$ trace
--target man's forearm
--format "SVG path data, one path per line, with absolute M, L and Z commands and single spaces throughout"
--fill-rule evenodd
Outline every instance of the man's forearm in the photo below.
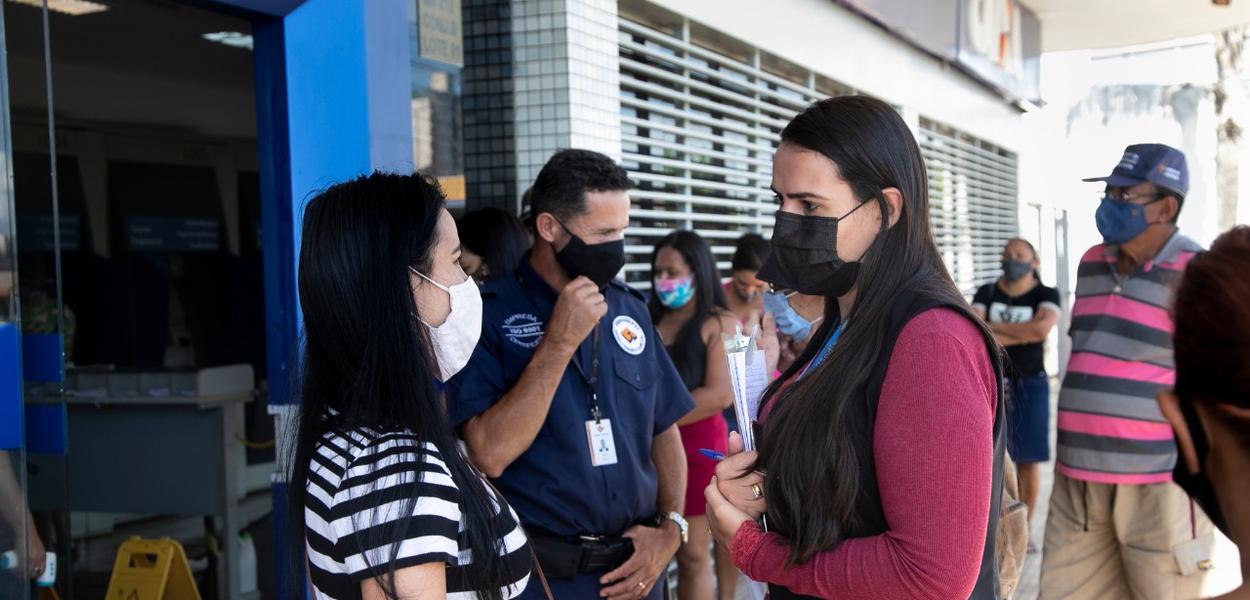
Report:
M 662 515 L 672 512 L 684 514 L 684 505 L 687 482 L 687 464 L 678 427 L 674 425 L 653 438 L 651 454 L 657 474 L 658 483 L 657 504 L 658 512 Z
M 464 437 L 472 461 L 489 477 L 496 477 L 530 447 L 545 421 L 553 398 L 576 347 L 570 348 L 545 340 L 541 344 L 515 384 L 500 400 L 484 412 L 468 421 L 464 428 Z

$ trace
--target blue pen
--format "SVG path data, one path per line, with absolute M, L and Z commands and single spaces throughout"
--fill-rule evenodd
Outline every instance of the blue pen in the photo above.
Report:
M 698 451 L 708 458 L 716 461 L 720 461 L 726 459 L 726 455 L 720 452 L 710 449 L 702 448 Z

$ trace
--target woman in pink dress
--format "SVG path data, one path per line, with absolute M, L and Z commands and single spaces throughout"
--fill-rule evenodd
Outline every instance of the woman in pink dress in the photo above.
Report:
M 731 405 L 733 397 L 726 358 L 720 336 L 734 331 L 738 320 L 728 309 L 710 248 L 700 236 L 690 231 L 675 231 L 656 243 L 651 262 L 654 291 L 649 304 L 653 320 L 673 362 L 695 401 L 696 408 L 678 422 L 688 461 L 688 484 L 686 498 L 686 517 L 689 522 L 689 540 L 678 552 L 678 596 L 683 600 L 712 600 L 712 571 L 708 549 L 711 540 L 705 514 L 704 489 L 713 478 L 716 462 L 699 451 L 705 449 L 723 452 L 727 450 L 728 428 L 721 412 Z M 728 554 L 718 547 L 716 562 L 719 567 L 718 596 L 723 599 L 732 599 L 737 576 Z

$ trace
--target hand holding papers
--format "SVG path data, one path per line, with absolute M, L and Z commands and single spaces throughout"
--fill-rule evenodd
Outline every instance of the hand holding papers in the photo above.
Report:
M 733 335 L 723 334 L 722 339 L 726 353 L 734 396 L 734 408 L 745 451 L 752 451 L 756 449 L 753 424 L 758 420 L 760 403 L 765 389 L 769 382 L 769 371 L 765 353 L 758 345 L 759 325 L 752 328 L 751 336 L 744 336 L 739 325 Z M 745 584 L 745 596 L 751 600 L 763 600 L 766 596 L 767 588 L 765 584 L 746 579 Z

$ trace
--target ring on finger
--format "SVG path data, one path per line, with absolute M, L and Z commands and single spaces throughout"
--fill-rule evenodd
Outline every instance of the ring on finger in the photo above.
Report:
M 760 499 L 763 495 L 763 491 L 759 483 L 754 483 L 750 486 L 755 499 Z

